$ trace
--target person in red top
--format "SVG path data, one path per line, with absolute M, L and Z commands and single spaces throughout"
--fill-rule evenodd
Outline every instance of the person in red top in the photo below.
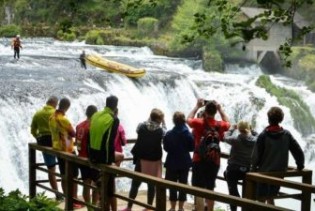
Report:
M 192 185 L 210 190 L 214 190 L 215 182 L 220 166 L 215 164 L 209 163 L 201 162 L 200 157 L 197 150 L 200 144 L 201 137 L 204 133 L 206 121 L 210 127 L 216 127 L 218 131 L 220 140 L 223 140 L 224 132 L 229 129 L 230 125 L 228 118 L 223 109 L 221 105 L 215 101 L 208 101 L 206 104 L 204 99 L 198 99 L 196 105 L 189 114 L 187 119 L 187 123 L 193 130 L 195 146 L 195 150 L 193 154 L 192 180 Z M 214 206 L 214 201 L 206 198 L 207 206 L 207 210 L 212 211 Z M 199 109 L 205 106 L 205 109 L 202 116 L 195 118 L 195 116 Z M 216 120 L 215 116 L 218 111 L 222 120 L 220 121 Z
M 90 120 L 92 116 L 96 111 L 97 113 L 97 107 L 93 105 L 89 105 L 86 110 L 86 115 L 87 119 L 83 121 L 76 126 L 76 135 L 75 140 L 79 154 L 77 155 L 80 157 L 88 158 L 88 139 L 90 123 Z M 83 197 L 85 201 L 85 202 L 90 203 L 90 189 L 88 185 L 91 185 L 94 180 L 95 184 L 98 176 L 98 171 L 94 169 L 87 167 L 88 166 L 79 165 L 79 168 L 81 173 L 82 179 L 85 185 L 83 188 Z M 92 196 L 92 204 L 96 204 L 98 200 L 98 196 L 97 191 L 93 191 Z

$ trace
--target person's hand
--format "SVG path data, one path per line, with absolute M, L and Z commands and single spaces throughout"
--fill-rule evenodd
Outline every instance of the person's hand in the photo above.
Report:
M 222 109 L 221 103 L 220 105 L 217 101 L 214 101 L 217 109 L 218 111 Z
M 200 98 L 197 100 L 197 102 L 196 107 L 200 108 L 204 106 L 204 99 Z

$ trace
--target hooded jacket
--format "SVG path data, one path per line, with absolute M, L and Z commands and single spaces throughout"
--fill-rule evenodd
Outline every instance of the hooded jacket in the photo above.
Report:
M 167 168 L 174 170 L 184 170 L 189 169 L 192 165 L 192 159 L 190 154 L 194 149 L 194 141 L 193 136 L 185 124 L 179 124 L 181 125 L 176 125 L 173 129 L 167 132 L 163 140 L 163 147 L 164 149 L 167 153 L 166 160 L 164 166 Z
M 157 123 L 149 120 L 149 121 L 144 122 L 139 124 L 137 128 L 138 137 L 136 142 L 132 150 L 132 152 L 133 156 L 137 159 L 142 159 L 152 161 L 156 161 L 161 159 L 162 157 L 162 138 L 164 137 L 166 128 L 163 128 Z
M 253 169 L 261 172 L 280 171 L 286 171 L 288 167 L 289 151 L 293 155 L 298 169 L 304 169 L 304 154 L 300 146 L 289 131 L 282 128 L 278 126 L 268 126 L 258 137 L 256 146 L 255 151 L 256 149 L 255 157 L 254 155 Z

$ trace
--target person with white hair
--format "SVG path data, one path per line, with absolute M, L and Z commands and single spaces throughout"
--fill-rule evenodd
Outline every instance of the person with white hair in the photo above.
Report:
M 20 35 L 16 35 L 14 39 L 13 38 L 11 46 L 14 51 L 14 59 L 19 59 L 20 57 L 20 48 L 22 48 L 20 37 Z

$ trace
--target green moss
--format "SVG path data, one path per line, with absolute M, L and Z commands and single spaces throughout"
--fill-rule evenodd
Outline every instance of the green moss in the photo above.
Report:
M 276 86 L 276 85 L 272 84 L 270 77 L 266 75 L 261 75 L 256 82 L 256 85 L 262 88 L 266 89 L 266 91 L 277 98 L 278 102 L 282 105 L 287 107 L 290 109 L 290 113 L 294 120 L 294 125 L 296 129 L 304 135 L 309 135 L 315 131 L 315 120 L 311 113 L 309 108 L 295 91 Z
M 304 56 L 300 59 L 299 63 L 300 67 L 307 71 L 314 71 L 315 67 L 315 55 L 313 54 L 309 54 Z

